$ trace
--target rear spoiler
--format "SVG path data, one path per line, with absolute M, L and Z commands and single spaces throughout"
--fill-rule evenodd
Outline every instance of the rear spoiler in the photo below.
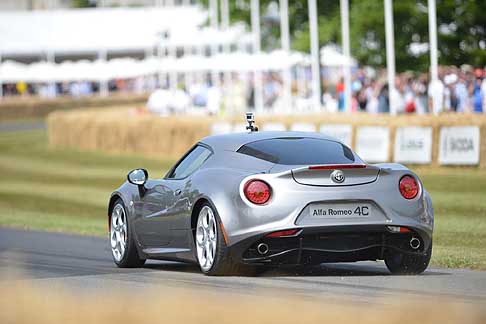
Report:
M 367 167 L 367 165 L 365 164 L 327 164 L 325 165 L 317 165 L 309 166 L 308 169 L 311 170 L 325 170 L 344 169 L 362 169 Z

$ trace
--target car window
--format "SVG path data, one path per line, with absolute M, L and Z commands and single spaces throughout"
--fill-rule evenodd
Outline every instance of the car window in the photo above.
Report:
M 205 162 L 212 152 L 208 149 L 200 145 L 197 145 L 181 160 L 167 177 L 171 179 L 180 179 L 184 178 L 188 176 L 194 172 Z
M 248 155 L 277 164 L 288 165 L 306 165 L 329 164 L 349 164 L 355 162 L 355 157 L 352 151 L 347 147 L 341 143 L 329 140 L 312 138 L 276 138 L 257 141 L 242 146 L 237 152 Z

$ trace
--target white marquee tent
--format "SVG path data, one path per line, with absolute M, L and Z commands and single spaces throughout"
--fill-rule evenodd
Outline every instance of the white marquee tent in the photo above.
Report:
M 0 72 L 3 82 L 10 83 L 21 81 L 32 83 L 77 81 L 96 81 L 123 78 L 131 78 L 157 74 L 161 72 L 168 73 L 172 72 L 183 73 L 216 71 L 227 72 L 251 72 L 256 70 L 265 71 L 278 71 L 299 64 L 304 64 L 309 59 L 299 53 L 288 54 L 282 51 L 274 51 L 274 52 L 255 55 L 244 53 L 219 54 L 211 57 L 195 56 L 186 56 L 179 58 L 167 58 L 160 60 L 156 58 L 150 58 L 143 60 L 136 60 L 131 58 L 115 59 L 107 61 L 89 61 L 85 60 L 74 62 L 68 61 L 58 64 L 46 62 L 40 62 L 29 64 L 23 64 L 11 61 L 6 61 L 0 64 Z
M 164 35 L 182 31 L 194 31 L 207 20 L 207 12 L 196 6 L 173 6 L 175 7 L 114 8 L 12 12 L 0 12 L 0 55 L 6 56 L 23 55 L 72 54 L 97 53 L 101 51 L 119 51 L 142 50 L 156 46 Z
M 348 66 L 353 67 L 357 66 L 357 62 L 354 58 L 346 56 L 338 51 L 336 47 L 328 45 L 321 48 L 320 52 L 321 60 L 321 65 L 329 67 L 344 67 Z

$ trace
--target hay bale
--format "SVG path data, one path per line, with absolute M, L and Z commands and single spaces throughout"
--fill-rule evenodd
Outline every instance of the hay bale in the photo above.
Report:
M 241 125 L 243 118 L 234 117 L 225 119 L 213 117 L 191 116 L 175 116 L 163 118 L 146 114 L 135 114 L 133 107 L 125 107 L 91 110 L 79 110 L 71 112 L 55 112 L 50 114 L 48 120 L 49 144 L 55 147 L 67 147 L 90 150 L 99 150 L 116 153 L 136 153 L 177 158 L 200 139 L 210 134 L 212 124 L 218 122 L 229 122 L 232 126 Z M 394 150 L 394 139 L 396 128 L 408 126 L 427 126 L 432 128 L 432 165 L 438 166 L 439 136 L 441 126 L 479 126 L 481 134 L 480 158 L 480 168 L 486 168 L 486 115 L 470 114 L 442 114 L 438 116 L 424 115 L 408 115 L 394 116 L 357 113 L 355 114 L 321 114 L 286 116 L 257 116 L 257 125 L 261 126 L 267 123 L 278 123 L 283 125 L 289 130 L 294 123 L 302 123 L 313 125 L 318 130 L 322 124 L 331 125 L 351 125 L 353 130 L 352 147 L 356 145 L 356 129 L 360 126 L 387 126 L 390 130 L 389 156 L 391 161 Z
M 0 121 L 30 118 L 43 118 L 53 111 L 64 110 L 69 110 L 106 107 L 113 107 L 119 105 L 144 105 L 148 98 L 147 94 L 138 95 L 121 93 L 122 94 L 113 94 L 107 97 L 92 96 L 83 98 L 59 97 L 52 99 L 44 99 L 36 97 L 7 97 L 0 101 Z

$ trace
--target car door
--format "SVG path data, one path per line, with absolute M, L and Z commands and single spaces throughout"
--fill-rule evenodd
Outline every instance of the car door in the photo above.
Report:
M 154 180 L 149 180 L 145 185 L 146 190 L 144 195 L 136 205 L 140 215 L 135 225 L 137 229 L 138 237 L 142 245 L 147 248 L 163 247 L 169 245 L 170 239 L 170 233 L 168 227 L 163 225 L 163 220 L 170 196 L 172 193 L 170 187 L 166 186 L 164 179 L 158 179 Z
M 141 217 L 137 227 L 137 231 L 140 240 L 144 247 L 153 248 L 170 246 L 172 247 L 181 245 L 187 230 L 187 214 L 190 218 L 190 199 L 191 193 L 189 190 L 191 181 L 190 177 L 207 159 L 212 153 L 209 149 L 201 145 L 196 145 L 174 166 L 164 179 L 156 180 L 151 180 L 147 182 L 145 195 L 141 198 L 139 209 L 141 212 Z
M 166 216 L 169 221 L 167 225 L 169 227 L 171 239 L 170 247 L 182 248 L 187 246 L 187 238 L 191 225 L 190 220 L 192 203 L 198 191 L 192 185 L 192 176 L 204 163 L 212 154 L 211 148 L 198 144 L 169 172 L 165 178 L 166 183 L 172 193 L 167 200 Z

